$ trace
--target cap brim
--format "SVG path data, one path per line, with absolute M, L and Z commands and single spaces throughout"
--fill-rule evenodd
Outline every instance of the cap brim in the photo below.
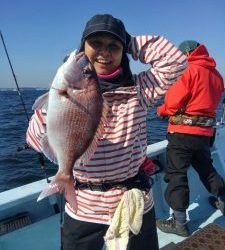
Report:
M 120 38 L 122 37 L 120 37 L 115 33 L 111 31 L 102 29 L 103 30 L 99 30 L 95 31 L 89 33 L 85 36 L 82 38 L 86 39 L 91 36 L 98 33 L 106 33 L 110 34 L 114 36 L 120 41 L 121 41 L 124 46 L 126 43 L 126 41 L 124 41 Z

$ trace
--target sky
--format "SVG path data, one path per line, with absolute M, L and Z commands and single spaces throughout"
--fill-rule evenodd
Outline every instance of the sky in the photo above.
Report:
M 81 36 L 86 23 L 94 14 L 111 14 L 123 21 L 128 32 L 132 35 L 160 35 L 165 37 L 177 46 L 184 40 L 195 40 L 207 46 L 210 55 L 216 60 L 217 68 L 225 79 L 225 0 L 140 0 L 136 1 L 132 0 L 57 0 L 0 0 L 0 27 L 17 80 L 20 87 L 33 87 L 48 88 L 50 85 L 58 68 L 62 63 L 64 56 L 79 47 Z M 0 40 L 0 88 L 15 88 L 15 82 L 9 66 L 2 42 Z M 146 69 L 146 66 L 131 60 L 131 68 L 134 74 Z

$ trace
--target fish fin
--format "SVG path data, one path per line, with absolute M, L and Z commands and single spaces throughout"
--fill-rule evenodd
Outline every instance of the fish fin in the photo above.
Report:
M 107 115 L 109 110 L 107 102 L 104 99 L 103 104 L 103 106 L 101 119 L 98 126 L 94 137 L 93 140 L 87 149 L 84 153 L 79 159 L 79 161 L 83 163 L 83 164 L 87 164 L 90 159 L 93 155 L 96 150 L 98 143 L 98 141 L 101 137 L 105 130 L 105 128 L 107 124 Z
M 37 202 L 47 197 L 56 193 L 60 193 L 60 186 L 56 183 L 54 179 L 53 179 L 47 188 L 44 189 L 39 196 L 37 200 Z
M 56 155 L 53 150 L 49 143 L 47 135 L 46 135 L 42 137 L 41 142 L 43 150 L 44 155 L 51 161 L 55 163 L 56 165 L 57 163 L 57 159 Z
M 62 180 L 61 181 L 60 176 L 59 174 L 55 174 L 57 175 L 53 178 L 48 187 L 43 190 L 39 196 L 37 200 L 37 202 L 38 202 L 47 197 L 57 193 L 63 193 L 64 191 L 64 196 L 66 200 L 70 205 L 73 210 L 76 211 L 77 209 L 77 203 L 76 194 L 74 188 L 74 182 L 72 178 L 71 177 L 68 181 Z
M 47 110 L 48 102 L 49 92 L 46 93 L 37 98 L 34 103 L 32 107 L 33 110 L 38 109 L 39 109 L 43 108 Z

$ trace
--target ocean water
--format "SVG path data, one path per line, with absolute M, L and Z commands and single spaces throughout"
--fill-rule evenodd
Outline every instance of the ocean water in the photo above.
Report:
M 0 89 L 0 98 L 1 102 L 0 109 L 0 192 L 13 188 L 41 179 L 45 178 L 46 175 L 51 176 L 55 174 L 57 170 L 57 166 L 52 163 L 45 158 L 45 168 L 42 169 L 39 162 L 39 155 L 33 149 L 28 149 L 17 152 L 17 148 L 22 146 L 26 143 L 25 136 L 28 125 L 28 121 L 25 114 L 24 109 L 17 91 L 14 89 Z M 150 144 L 166 139 L 166 133 L 167 121 L 156 118 L 156 108 L 153 108 L 149 113 L 147 117 L 148 129 L 147 128 L 148 144 Z M 21 92 L 29 117 L 33 114 L 32 105 L 37 97 L 45 93 L 47 90 L 43 89 L 23 88 Z M 218 118 L 221 114 L 221 105 L 220 105 L 217 112 Z
M 0 177 L 0 192 L 44 178 L 45 174 L 39 163 L 39 155 L 34 150 L 30 149 L 24 150 L 20 152 L 17 152 L 17 148 L 22 146 L 26 143 L 25 138 L 26 130 L 28 126 L 28 122 L 19 96 L 16 90 L 1 89 L 0 94 L 1 105 L 0 106 Z M 43 94 L 47 90 L 25 89 L 20 89 L 30 118 L 32 114 L 32 104 L 37 97 Z M 47 175 L 53 175 L 56 171 L 56 166 L 47 160 L 45 161 L 46 167 Z

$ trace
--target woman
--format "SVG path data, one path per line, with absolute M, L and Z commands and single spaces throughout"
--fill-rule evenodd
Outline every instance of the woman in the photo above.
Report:
M 75 190 L 78 208 L 75 213 L 67 202 L 65 209 L 65 214 L 63 230 L 63 247 L 67 250 L 78 249 L 87 250 L 102 249 L 105 240 L 108 249 L 128 249 L 157 250 L 158 246 L 153 199 L 151 189 L 139 171 L 146 158 L 147 141 L 146 136 L 146 116 L 149 109 L 157 100 L 163 96 L 168 88 L 180 75 L 186 66 L 186 60 L 184 55 L 166 39 L 160 36 L 142 36 L 132 37 L 127 33 L 123 23 L 119 20 L 108 14 L 93 16 L 87 23 L 82 36 L 81 46 L 78 52 L 84 52 L 94 67 L 98 77 L 103 95 L 109 106 L 108 118 L 104 133 L 98 143 L 97 149 L 93 156 L 86 165 L 74 164 L 74 176 L 76 180 Z M 36 110 L 30 123 L 27 134 L 27 142 L 38 151 L 42 151 L 40 139 L 45 131 L 44 126 L 44 110 Z M 131 74 L 127 53 L 131 55 L 133 59 L 152 66 L 149 70 L 135 75 Z M 133 215 L 124 213 L 128 209 L 134 211 Z M 135 210 L 139 202 L 144 205 Z M 118 217 L 121 221 L 121 225 L 118 225 Z M 133 219 L 137 215 L 138 221 Z M 125 203 L 129 201 L 129 207 Z

